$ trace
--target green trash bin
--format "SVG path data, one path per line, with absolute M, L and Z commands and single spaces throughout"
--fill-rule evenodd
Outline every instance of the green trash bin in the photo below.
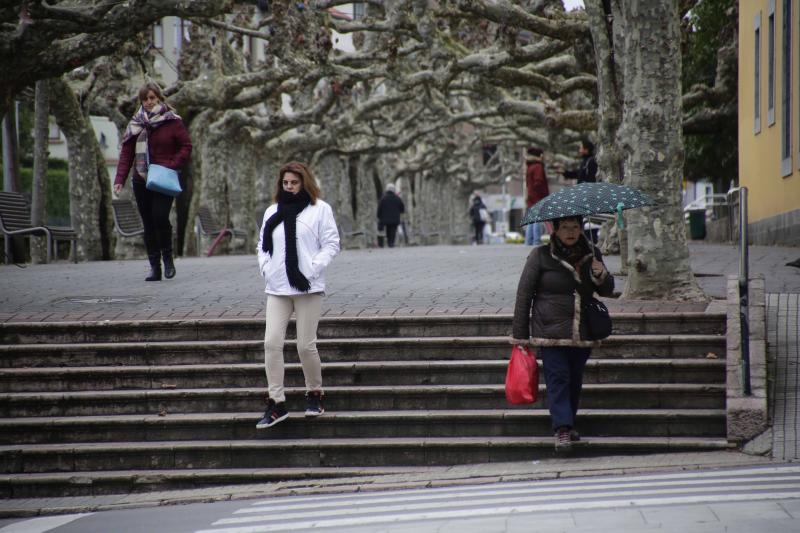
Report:
M 694 209 L 689 211 L 689 222 L 690 236 L 692 240 L 700 240 L 705 238 L 706 234 L 706 227 L 705 223 L 706 209 Z

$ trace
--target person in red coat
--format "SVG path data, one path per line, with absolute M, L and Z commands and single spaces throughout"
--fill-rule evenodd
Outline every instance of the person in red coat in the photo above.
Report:
M 121 191 L 133 166 L 133 175 L 131 180 L 134 194 L 144 227 L 144 241 L 150 265 L 150 272 L 144 281 L 160 281 L 162 277 L 161 260 L 164 265 L 163 275 L 168 279 L 175 276 L 176 272 L 173 258 L 172 241 L 172 229 L 169 218 L 173 197 L 146 188 L 147 169 L 150 163 L 161 165 L 180 172 L 189 160 L 192 146 L 188 132 L 178 114 L 167 104 L 161 91 L 157 84 L 150 82 L 140 88 L 138 95 L 141 105 L 129 123 L 123 137 L 114 185 L 115 195 Z
M 526 208 L 528 209 L 550 194 L 545 169 L 542 149 L 536 147 L 527 149 L 526 165 L 527 163 L 526 178 Z M 541 244 L 542 223 L 534 223 L 526 226 L 525 243 L 527 245 L 537 246 Z

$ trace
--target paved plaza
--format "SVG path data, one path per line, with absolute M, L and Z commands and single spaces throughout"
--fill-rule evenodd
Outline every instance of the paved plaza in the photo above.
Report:
M 255 255 L 181 258 L 177 260 L 177 278 L 145 284 L 146 260 L 96 262 L 73 264 L 65 262 L 50 265 L 0 266 L 0 321 L 127 320 L 229 318 L 259 318 L 264 310 L 263 282 L 258 273 Z M 485 246 L 438 246 L 385 249 L 343 250 L 327 271 L 327 294 L 322 313 L 327 316 L 470 314 L 508 314 L 512 312 L 518 279 L 530 248 L 519 245 L 489 245 Z M 690 246 L 692 267 L 702 288 L 714 299 L 724 299 L 727 275 L 738 273 L 738 248 L 734 245 L 692 244 Z M 753 246 L 750 250 L 750 273 L 765 275 L 767 293 L 800 293 L 800 270 L 784 264 L 800 256 L 800 248 Z M 704 311 L 706 304 L 612 300 L 608 304 L 612 311 Z M 612 273 L 619 274 L 620 256 L 609 256 L 606 261 Z M 617 276 L 617 291 L 623 290 L 625 279 Z

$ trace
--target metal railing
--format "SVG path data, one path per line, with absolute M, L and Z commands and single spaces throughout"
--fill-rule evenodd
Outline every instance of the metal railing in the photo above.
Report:
M 740 187 L 729 190 L 728 195 L 728 204 L 738 206 L 739 264 L 738 284 L 739 288 L 739 316 L 740 320 L 741 374 L 743 393 L 748 396 L 752 394 L 751 387 L 749 343 L 750 339 L 749 322 L 749 268 L 748 227 L 747 209 L 748 191 L 747 187 Z M 735 205 L 731 200 L 734 195 L 737 200 Z
M 715 236 L 722 242 L 738 242 L 740 235 L 741 208 L 740 201 L 742 188 L 736 186 L 725 193 L 716 193 L 704 195 L 687 204 L 683 210 L 688 221 L 690 211 L 705 210 L 707 220 L 717 222 Z

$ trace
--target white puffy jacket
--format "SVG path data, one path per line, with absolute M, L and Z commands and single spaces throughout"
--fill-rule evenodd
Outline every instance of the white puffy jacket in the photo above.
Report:
M 325 291 L 324 270 L 338 253 L 340 248 L 338 231 L 330 205 L 318 198 L 315 204 L 310 204 L 297 216 L 297 246 L 299 269 L 310 282 L 309 293 L 316 293 Z M 262 250 L 263 230 L 264 224 L 277 210 L 277 204 L 272 204 L 265 212 L 260 230 L 257 251 L 260 271 L 266 282 L 265 290 L 266 294 L 283 295 L 307 294 L 289 286 L 285 265 L 285 236 L 283 223 L 279 224 L 272 232 L 273 252 L 271 256 Z

